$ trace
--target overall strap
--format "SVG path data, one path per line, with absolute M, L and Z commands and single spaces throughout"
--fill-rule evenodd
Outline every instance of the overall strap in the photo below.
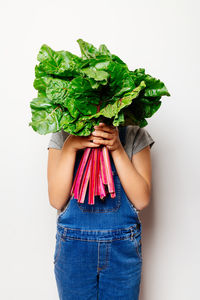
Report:
M 120 140 L 123 146 L 125 145 L 126 131 L 126 126 L 120 126 L 118 127 Z

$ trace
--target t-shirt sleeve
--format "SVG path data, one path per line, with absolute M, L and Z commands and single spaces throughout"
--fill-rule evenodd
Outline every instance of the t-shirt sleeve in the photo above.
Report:
M 61 131 L 56 132 L 52 133 L 47 147 L 47 151 L 50 148 L 58 149 L 61 150 L 65 141 L 70 134 L 66 132 L 62 129 L 61 130 Z
M 144 128 L 140 128 L 138 125 L 138 130 L 136 132 L 135 137 L 133 141 L 132 155 L 135 154 L 143 149 L 149 145 L 151 149 L 155 142 L 153 138 L 151 136 L 149 132 Z

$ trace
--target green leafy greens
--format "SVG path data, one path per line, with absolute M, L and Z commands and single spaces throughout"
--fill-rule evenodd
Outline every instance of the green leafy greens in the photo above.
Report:
M 42 45 L 37 56 L 39 64 L 35 66 L 35 77 L 33 85 L 38 92 L 37 98 L 35 98 L 30 102 L 30 106 L 32 114 L 32 120 L 29 124 L 34 130 L 40 134 L 46 134 L 52 132 L 56 132 L 62 129 L 70 134 L 84 136 L 90 135 L 93 130 L 93 126 L 103 122 L 117 126 L 121 125 L 123 126 L 131 124 L 143 127 L 148 124 L 146 118 L 150 118 L 159 108 L 161 104 L 161 96 L 171 96 L 163 82 L 146 74 L 144 68 L 140 68 L 130 72 L 127 66 L 117 55 L 112 54 L 103 43 L 97 50 L 92 44 L 86 42 L 81 39 L 77 39 L 81 52 L 81 58 L 67 51 L 55 51 L 45 44 Z

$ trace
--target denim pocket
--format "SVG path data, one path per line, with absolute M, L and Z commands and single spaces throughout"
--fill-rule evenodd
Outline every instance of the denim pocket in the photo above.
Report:
M 100 196 L 95 196 L 95 201 L 94 205 L 88 204 L 88 196 L 89 184 L 88 186 L 85 198 L 85 202 L 83 203 L 79 203 L 77 200 L 77 204 L 79 208 L 82 212 L 93 213 L 105 213 L 114 212 L 118 210 L 120 206 L 121 202 L 121 193 L 120 182 L 116 169 L 112 169 L 113 178 L 115 189 L 116 197 L 114 198 L 111 197 L 109 193 L 108 193 L 104 199 L 100 199 Z
M 139 212 L 132 203 L 129 199 L 128 199 L 130 202 L 130 204 L 135 212 L 137 216 L 139 222 L 141 225 L 140 215 L 139 217 Z
M 60 255 L 61 249 L 61 237 L 57 232 L 56 234 L 56 241 L 54 253 L 54 259 L 53 261 L 55 265 Z
M 140 260 L 141 262 L 142 260 L 142 249 L 141 232 L 141 226 L 137 226 L 139 227 L 133 229 L 133 233 L 130 237 L 130 240 L 133 244 L 136 251 L 136 253 L 138 257 Z
M 141 225 L 141 220 L 139 216 L 139 212 L 135 207 L 128 197 L 123 188 L 123 185 L 121 188 L 124 196 L 129 206 L 130 210 L 134 217 L 136 217 L 137 220 L 140 225 Z
M 60 212 L 57 217 L 57 220 L 59 220 L 61 216 L 62 216 L 68 211 L 70 204 L 71 201 L 73 197 L 72 195 L 71 197 L 68 201 L 64 209 L 62 209 L 64 210 Z

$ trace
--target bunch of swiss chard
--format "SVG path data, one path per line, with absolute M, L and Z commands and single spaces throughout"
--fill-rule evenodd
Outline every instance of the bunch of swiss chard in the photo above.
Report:
M 32 120 L 29 124 L 35 131 L 42 135 L 59 131 L 62 129 L 72 135 L 87 136 L 91 134 L 95 125 L 99 125 L 100 122 L 116 126 L 137 125 L 144 128 L 148 123 L 146 118 L 150 118 L 161 106 L 161 97 L 170 95 L 164 83 L 146 73 L 144 68 L 138 68 L 133 71 L 129 70 L 127 65 L 116 54 L 111 54 L 105 44 L 100 45 L 98 49 L 91 44 L 86 42 L 81 39 L 77 40 L 81 53 L 80 57 L 66 50 L 55 51 L 45 44 L 42 45 L 37 56 L 39 64 L 35 66 L 35 77 L 33 85 L 38 92 L 37 98 L 34 98 L 30 103 L 32 115 Z M 103 200 L 109 192 L 114 199 L 115 192 L 108 150 L 106 146 L 95 148 L 86 148 L 84 152 L 72 186 L 71 193 L 80 202 L 84 202 L 85 193 L 89 182 L 89 204 L 94 204 L 94 197 L 99 196 Z

